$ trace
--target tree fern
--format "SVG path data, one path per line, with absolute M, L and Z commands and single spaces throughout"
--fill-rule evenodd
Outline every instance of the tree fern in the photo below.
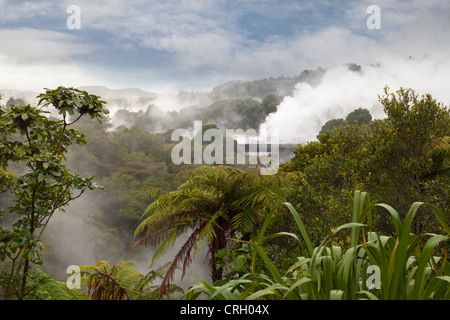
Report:
M 144 275 L 136 270 L 133 263 L 128 261 L 124 261 L 112 266 L 107 261 L 97 261 L 96 265 L 92 266 L 88 265 L 80 266 L 82 276 L 81 278 L 83 287 L 88 291 L 89 298 L 93 300 L 144 300 L 155 299 L 159 296 L 169 297 L 173 293 L 184 291 L 178 285 L 168 285 L 164 287 L 164 292 L 160 292 L 161 284 L 153 284 L 154 281 L 163 279 L 163 274 L 170 267 L 169 264 L 164 265 L 155 270 L 151 270 L 148 274 Z
M 57 282 L 57 283 L 61 289 L 63 289 L 67 295 L 69 300 L 89 300 L 89 296 L 83 291 L 79 289 L 75 288 L 69 289 L 66 282 Z
M 34 287 L 32 293 L 31 298 L 42 300 L 69 300 L 69 295 L 60 287 L 56 281 L 40 269 L 34 269 L 30 272 L 28 281 L 27 286 Z
M 436 140 L 434 145 L 430 153 L 431 158 L 433 163 L 430 172 L 425 175 L 425 178 L 429 179 L 439 175 L 444 176 L 450 176 L 450 137 L 447 136 Z
M 177 190 L 169 193 L 160 193 L 160 197 L 150 204 L 145 212 L 145 218 L 135 230 L 135 237 L 146 231 L 145 236 L 135 242 L 135 246 L 146 244 L 158 244 L 158 248 L 153 260 L 157 259 L 174 244 L 174 239 L 189 227 L 192 233 L 176 255 L 163 282 L 168 285 L 173 279 L 174 271 L 177 265 L 182 265 L 183 275 L 189 264 L 192 256 L 191 251 L 195 252 L 199 245 L 208 244 L 209 249 L 208 254 L 213 280 L 221 280 L 221 271 L 216 269 L 215 254 L 227 246 L 227 238 L 235 238 L 239 233 L 239 236 L 249 235 L 263 215 L 267 212 L 283 203 L 286 189 L 289 184 L 289 175 L 277 176 L 261 176 L 257 170 L 244 171 L 223 165 L 215 167 L 204 166 L 180 172 L 177 176 L 188 179 Z M 163 240 L 160 243 L 154 240 Z

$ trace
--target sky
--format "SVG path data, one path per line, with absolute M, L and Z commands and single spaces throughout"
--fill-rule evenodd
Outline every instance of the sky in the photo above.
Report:
M 369 65 L 393 58 L 422 57 L 428 55 L 447 56 L 450 48 L 450 1 L 437 0 L 423 1 L 398 1 L 376 0 L 366 1 L 318 0 L 312 1 L 294 0 L 202 0 L 134 1 L 52 0 L 36 1 L 0 0 L 0 88 L 16 90 L 41 90 L 46 87 L 99 85 L 114 88 L 138 88 L 152 92 L 187 90 L 206 91 L 228 80 L 246 80 L 298 75 L 302 70 L 351 63 Z M 370 29 L 367 24 L 374 12 L 366 12 L 370 5 L 379 7 L 379 29 Z M 71 5 L 77 6 L 79 13 L 69 10 Z M 73 28 L 75 21 L 79 22 L 79 28 Z

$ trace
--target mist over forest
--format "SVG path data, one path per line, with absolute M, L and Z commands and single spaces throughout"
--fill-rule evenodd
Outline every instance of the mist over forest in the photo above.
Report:
M 200 120 L 205 125 L 215 125 L 221 129 L 258 129 L 268 115 L 275 112 L 283 97 L 293 94 L 297 84 L 302 83 L 316 86 L 325 72 L 321 67 L 316 70 L 305 70 L 295 77 L 281 77 L 249 81 L 231 81 L 215 87 L 209 92 L 180 92 L 172 94 L 161 94 L 135 89 L 113 89 L 97 86 L 85 86 L 80 89 L 99 96 L 107 102 L 106 107 L 110 112 L 109 118 L 103 121 L 102 125 L 85 119 L 76 127 L 87 136 L 87 146 L 73 146 L 67 157 L 67 165 L 82 176 L 95 175 L 99 184 L 105 186 L 106 190 L 87 194 L 72 203 L 66 211 L 58 214 L 51 221 L 45 234 L 46 251 L 44 255 L 46 271 L 62 281 L 67 277 L 66 268 L 70 265 L 95 264 L 96 259 L 117 263 L 124 260 L 133 261 L 141 272 L 145 272 L 150 265 L 152 248 L 131 248 L 133 241 L 132 234 L 150 200 L 145 190 L 145 186 L 160 187 L 168 191 L 174 190 L 182 182 L 175 180 L 175 174 L 183 169 L 176 166 L 170 160 L 170 148 L 174 146 L 170 139 L 170 132 L 177 128 L 185 128 L 191 130 L 194 122 Z M 36 104 L 38 93 L 29 91 L 0 90 L 3 103 L 7 106 L 14 104 Z M 208 276 L 203 257 L 200 253 L 195 260 L 197 267 L 191 269 L 194 275 L 187 274 L 186 286 Z M 357 72 L 361 67 L 351 64 L 348 69 Z M 176 247 L 165 255 L 169 258 L 177 251 Z M 8 202 L 2 200 L 4 208 Z
M 435 97 L 444 101 L 450 101 L 450 93 L 439 86 L 433 86 L 430 82 L 440 81 L 449 69 L 448 61 L 435 61 L 431 57 L 415 58 L 409 57 L 393 65 L 372 64 L 364 66 L 352 63 L 300 72 L 298 76 L 290 77 L 281 76 L 254 80 L 233 80 L 215 87 L 209 92 L 180 91 L 172 94 L 144 91 L 140 89 L 113 89 L 97 86 L 86 86 L 77 88 L 98 96 L 107 102 L 106 107 L 111 113 L 100 124 L 92 120 L 81 118 L 74 127 L 85 135 L 88 143 L 72 146 L 65 158 L 69 168 L 83 176 L 95 176 L 96 182 L 105 188 L 87 194 L 71 203 L 65 212 L 59 212 L 52 218 L 42 240 L 45 244 L 44 271 L 59 281 L 65 281 L 67 275 L 66 268 L 71 265 L 93 265 L 99 260 L 108 261 L 111 265 L 131 260 L 142 274 L 148 272 L 156 248 L 151 246 L 133 248 L 136 239 L 133 235 L 136 228 L 143 219 L 146 208 L 155 200 L 150 194 L 148 188 L 159 188 L 168 192 L 176 190 L 186 180 L 176 177 L 182 170 L 197 167 L 193 165 L 175 165 L 171 159 L 170 152 L 176 142 L 171 141 L 171 131 L 180 128 L 193 129 L 194 121 L 202 121 L 203 125 L 223 129 L 276 129 L 280 131 L 280 143 L 291 144 L 290 156 L 282 160 L 287 161 L 294 156 L 294 149 L 308 148 L 308 143 L 318 141 L 318 134 L 331 119 L 343 125 L 345 117 L 357 109 L 365 111 L 370 117 L 364 124 L 386 117 L 378 98 L 386 84 L 396 90 L 403 84 L 409 84 L 411 79 L 421 79 L 413 83 L 419 92 L 432 92 Z M 174 282 L 186 289 L 201 279 L 209 279 L 210 272 L 205 261 L 206 247 L 202 247 L 195 256 L 183 282 L 179 282 L 181 271 L 177 271 Z M 7 107 L 20 104 L 36 105 L 36 93 L 1 89 L 2 103 Z M 170 261 L 193 230 L 189 229 L 177 239 L 174 246 L 154 268 Z M 2 193 L 0 201 L 3 209 L 9 204 L 9 196 Z M 410 79 L 408 75 L 416 72 L 422 76 Z M 437 69 L 430 70 L 437 62 L 441 63 Z M 246 166 L 236 166 L 244 170 Z
M 179 300 L 177 304 L 139 304 L 168 317 L 184 315 L 209 316 L 233 313 L 278 317 L 297 315 L 305 300 L 450 300 L 450 1 L 389 0 L 376 2 L 349 0 L 210 1 L 200 0 L 139 1 L 30 1 L 0 0 L 0 302 L 5 319 L 10 315 L 3 300 Z M 33 318 L 55 310 L 12 303 L 11 314 L 24 317 L 27 310 Z M 226 305 L 212 305 L 189 303 L 196 300 L 222 300 Z M 99 304 L 103 317 L 115 307 Z M 284 304 L 271 303 L 290 299 L 293 311 Z

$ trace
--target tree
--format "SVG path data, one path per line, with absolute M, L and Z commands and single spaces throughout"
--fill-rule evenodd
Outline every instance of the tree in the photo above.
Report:
M 340 119 L 332 119 L 327 121 L 322 127 L 320 131 L 320 134 L 323 134 L 328 132 L 332 133 L 334 129 L 338 127 L 347 125 L 347 123 L 344 119 L 338 118 Z
M 371 123 L 372 117 L 370 113 L 367 109 L 359 108 L 358 108 L 348 114 L 346 118 L 346 123 L 349 124 L 353 124 L 356 122 L 360 125 Z
M 40 239 L 49 221 L 55 212 L 62 210 L 72 201 L 87 191 L 101 188 L 93 182 L 94 177 L 84 178 L 69 170 L 64 162 L 69 146 L 74 143 L 86 143 L 85 137 L 76 130 L 69 127 L 86 114 L 100 122 L 102 116 L 108 113 L 99 97 L 73 88 L 58 87 L 54 90 L 46 89 L 45 93 L 39 95 L 38 108 L 27 105 L 10 105 L 10 109 L 0 108 L 0 176 L 4 183 L 2 189 L 13 196 L 7 211 L 8 214 L 14 216 L 16 220 L 10 229 L 0 227 L 0 260 L 9 259 L 10 264 L 10 272 L 1 276 L 4 295 L 9 298 L 13 293 L 20 299 L 24 299 L 27 294 L 27 277 L 33 264 L 43 264 L 41 253 L 44 246 Z M 56 120 L 48 115 L 51 113 L 42 109 L 53 104 L 62 120 Z M 15 170 L 8 171 L 8 166 L 13 163 L 17 164 Z
M 347 115 L 345 120 L 341 118 L 328 120 L 322 127 L 319 134 L 332 133 L 335 128 L 338 128 L 343 126 L 355 124 L 362 125 L 368 124 L 372 121 L 372 117 L 368 109 L 358 108 L 351 112 Z
M 318 136 L 319 141 L 298 147 L 293 158 L 286 164 L 281 166 L 282 170 L 290 171 L 297 170 L 302 172 L 301 178 L 296 183 L 297 188 L 288 200 L 297 205 L 297 210 L 311 221 L 318 219 L 319 230 L 346 219 L 342 196 L 357 188 L 369 192 L 375 201 L 382 201 L 397 207 L 401 216 L 405 217 L 412 202 L 420 200 L 447 209 L 450 203 L 448 196 L 449 189 L 448 170 L 448 149 L 447 138 L 450 134 L 450 114 L 448 108 L 435 100 L 428 94 L 420 96 L 411 89 L 402 88 L 394 93 L 385 88 L 384 94 L 378 97 L 388 118 L 372 121 L 366 125 L 352 124 L 334 129 L 332 134 L 322 134 Z M 426 232 L 437 232 L 438 225 L 430 210 L 425 211 L 414 220 L 412 229 L 415 234 Z M 391 229 L 391 224 L 383 220 L 378 222 Z M 385 229 L 386 233 L 394 231 Z
M 26 104 L 24 100 L 19 98 L 17 99 L 12 98 L 14 97 L 10 97 L 6 103 L 6 108 L 10 108 L 11 105 L 24 105 Z
M 273 113 L 277 111 L 277 106 L 282 102 L 282 98 L 273 94 L 269 94 L 262 100 L 261 104 L 263 108 L 264 114 L 267 115 L 271 113 Z
M 159 246 L 153 257 L 154 262 L 169 248 L 173 246 L 177 237 L 189 230 L 190 234 L 174 258 L 161 284 L 162 288 L 172 281 L 177 266 L 182 263 L 183 276 L 192 259 L 192 253 L 199 244 L 208 244 L 209 263 L 212 281 L 222 280 L 222 267 L 216 268 L 216 253 L 228 246 L 231 238 L 237 238 L 248 239 L 257 226 L 262 216 L 269 211 L 277 208 L 283 203 L 286 189 L 289 184 L 288 179 L 282 175 L 276 176 L 261 176 L 257 170 L 242 171 L 238 169 L 226 166 L 209 167 L 204 166 L 199 168 L 182 171 L 179 175 L 184 175 L 190 178 L 177 191 L 161 194 L 160 190 L 151 189 L 153 197 L 159 196 L 146 210 L 147 218 L 136 228 L 135 237 L 146 229 L 146 236 L 135 242 L 135 246 L 150 244 Z M 160 290 L 160 295 L 165 291 Z
M 81 280 L 82 286 L 87 289 L 88 295 L 91 300 L 156 300 L 159 294 L 160 286 L 152 283 L 162 278 L 167 265 L 163 265 L 156 270 L 152 270 L 144 276 L 136 270 L 133 263 L 129 261 L 123 261 L 118 264 L 111 266 L 107 261 L 97 261 L 95 266 L 86 265 L 80 266 Z M 179 286 L 171 284 L 166 287 L 164 291 L 167 298 L 172 294 L 184 291 Z

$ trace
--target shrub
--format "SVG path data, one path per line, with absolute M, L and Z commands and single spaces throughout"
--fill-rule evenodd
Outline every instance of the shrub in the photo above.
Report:
M 264 239 L 285 235 L 290 236 L 301 242 L 296 234 L 280 233 L 264 237 L 264 227 L 257 240 L 249 242 L 255 249 L 254 261 L 259 256 L 264 262 L 267 272 L 262 273 L 251 272 L 217 287 L 204 282 L 193 286 L 185 293 L 186 299 L 197 299 L 204 293 L 209 299 L 248 300 L 260 299 L 329 300 L 339 299 L 354 300 L 360 299 L 387 300 L 448 300 L 450 296 L 450 268 L 446 259 L 447 255 L 446 246 L 444 257 L 433 256 L 433 252 L 439 244 L 449 240 L 450 226 L 443 212 L 433 205 L 417 202 L 412 205 L 403 223 L 396 209 L 386 204 L 370 204 L 366 193 L 357 191 L 354 195 L 352 218 L 352 222 L 342 225 L 325 237 L 319 246 L 313 247 L 306 230 L 297 212 L 292 205 L 286 203 L 294 218 L 307 248 L 308 254 L 298 258 L 288 271 L 282 274 L 264 251 L 262 244 Z M 432 234 L 423 234 L 416 236 L 411 234 L 412 221 L 422 205 L 427 206 L 435 215 L 448 235 Z M 375 207 L 384 208 L 392 218 L 396 232 L 394 236 L 387 236 L 373 230 L 372 218 Z M 350 228 L 350 247 L 345 250 L 340 246 L 329 245 L 333 235 Z

